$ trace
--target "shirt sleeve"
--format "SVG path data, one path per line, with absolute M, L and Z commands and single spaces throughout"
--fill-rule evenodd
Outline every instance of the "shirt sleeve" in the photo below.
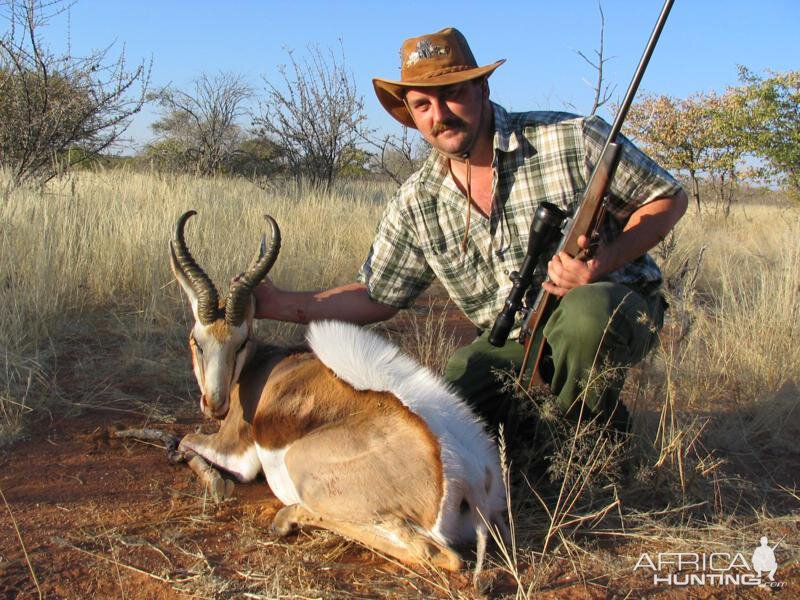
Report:
M 666 171 L 624 136 L 620 134 L 617 138 L 622 147 L 619 163 L 610 187 L 608 211 L 617 218 L 624 221 L 638 208 L 657 198 L 673 196 L 682 189 L 679 183 Z M 591 116 L 583 120 L 583 133 L 587 179 L 599 159 L 610 131 L 610 126 L 599 117 Z
M 366 259 L 362 265 L 357 280 L 366 285 L 369 297 L 376 301 L 399 309 L 406 308 L 426 289 L 435 276 L 419 246 L 416 233 L 413 229 L 413 219 L 409 210 L 404 207 L 402 189 L 389 203 L 377 227 L 374 239 Z

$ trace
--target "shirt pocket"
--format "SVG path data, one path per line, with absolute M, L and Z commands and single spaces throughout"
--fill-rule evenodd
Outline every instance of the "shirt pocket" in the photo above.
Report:
M 462 310 L 471 319 L 477 312 L 495 304 L 499 288 L 490 268 L 484 261 L 477 248 L 470 244 L 467 245 L 466 251 L 462 251 L 460 240 L 455 247 L 450 247 L 442 252 L 431 252 L 428 259 L 430 265 L 440 282 L 447 290 L 451 298 Z

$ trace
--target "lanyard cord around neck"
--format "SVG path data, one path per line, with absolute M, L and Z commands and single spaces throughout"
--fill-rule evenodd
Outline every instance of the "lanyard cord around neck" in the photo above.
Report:
M 471 206 L 472 202 L 471 193 L 471 166 L 469 156 L 466 157 L 466 167 L 467 171 L 466 176 L 466 206 L 465 229 L 464 237 L 463 237 L 461 245 L 462 254 L 466 253 L 467 242 L 470 228 L 471 218 Z

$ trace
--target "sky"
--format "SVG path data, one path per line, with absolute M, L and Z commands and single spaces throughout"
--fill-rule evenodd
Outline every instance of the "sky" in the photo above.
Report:
M 402 40 L 453 25 L 464 33 L 479 64 L 508 59 L 490 78 L 491 98 L 511 110 L 551 109 L 585 113 L 591 109 L 595 72 L 575 52 L 581 50 L 590 57 L 598 46 L 600 17 L 596 0 L 501 2 L 333 1 L 290 1 L 80 0 L 65 14 L 53 19 L 41 33 L 50 49 L 80 55 L 112 44 L 111 57 L 124 50 L 129 64 L 152 60 L 152 87 L 171 84 L 188 90 L 192 79 L 204 72 L 232 71 L 242 74 L 258 92 L 264 90 L 264 78 L 279 84 L 278 65 L 287 63 L 287 47 L 301 55 L 311 44 L 327 50 L 342 44 L 347 65 L 364 100 L 370 126 L 385 132 L 398 133 L 400 127 L 383 111 L 372 90 L 371 77 L 399 78 L 399 50 Z M 737 82 L 737 64 L 758 71 L 800 69 L 800 0 L 676 0 L 639 91 L 683 97 L 698 91 L 721 91 Z M 662 6 L 662 0 L 602 0 L 605 17 L 606 81 L 614 84 L 622 97 Z M 153 138 L 149 126 L 157 117 L 156 107 L 147 107 L 134 121 L 127 134 L 136 146 Z

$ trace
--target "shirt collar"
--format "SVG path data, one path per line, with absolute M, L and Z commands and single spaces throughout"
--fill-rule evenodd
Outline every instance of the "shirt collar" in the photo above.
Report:
M 507 153 L 516 151 L 520 147 L 519 132 L 512 130 L 507 111 L 498 104 L 490 103 L 493 109 L 494 123 L 494 130 L 493 147 L 495 151 L 501 151 Z

